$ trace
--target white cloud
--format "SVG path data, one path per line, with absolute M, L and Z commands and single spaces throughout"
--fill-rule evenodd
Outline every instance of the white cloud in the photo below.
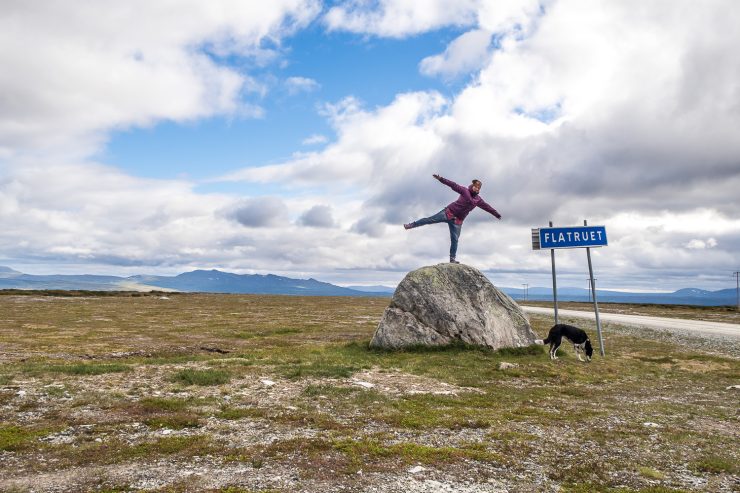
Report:
M 316 81 L 312 79 L 303 77 L 290 77 L 284 81 L 289 94 L 294 95 L 303 92 L 312 92 L 320 88 L 320 84 Z
M 686 244 L 686 248 L 696 250 L 701 250 L 713 248 L 717 246 L 717 242 L 714 238 L 710 238 L 707 240 L 693 239 Z
M 173 269 L 177 272 L 189 267 L 219 267 L 235 271 L 257 271 L 322 277 L 317 273 L 326 269 L 362 266 L 372 255 L 373 245 L 357 245 L 358 234 L 348 231 L 354 219 L 359 216 L 362 204 L 350 195 L 335 193 L 331 203 L 323 204 L 324 197 L 315 195 L 234 197 L 229 195 L 195 193 L 192 183 L 182 181 L 148 180 L 130 177 L 112 168 L 92 164 L 63 165 L 26 161 L 23 167 L 3 170 L 0 186 L 0 218 L 4 226 L 0 241 L 0 250 L 6 259 L 15 259 L 11 265 L 35 262 L 62 266 L 87 264 L 86 272 L 107 265 L 139 273 Z
M 302 141 L 303 146 L 304 145 L 311 145 L 324 144 L 328 142 L 328 138 L 326 136 L 319 134 L 313 134 Z
M 107 131 L 124 127 L 150 125 L 162 120 L 186 121 L 218 114 L 259 114 L 260 110 L 242 96 L 246 92 L 263 90 L 252 78 L 218 62 L 211 54 L 253 57 L 267 39 L 277 41 L 283 36 L 305 25 L 320 12 L 317 0 L 279 0 L 271 2 L 186 2 L 173 6 L 169 2 L 141 0 L 114 4 L 89 1 L 38 4 L 19 1 L 3 7 L 0 23 L 0 62 L 3 68 L 0 81 L 0 156 L 11 156 L 23 151 L 51 149 L 57 154 L 64 151 L 79 157 L 94 151 L 106 137 Z
M 282 225 L 286 220 L 286 206 L 282 199 L 278 197 L 271 197 L 267 196 L 248 199 L 243 199 L 232 205 L 226 213 L 226 216 L 234 220 L 243 226 L 260 228 L 273 226 L 278 227 Z
M 447 103 L 438 93 L 412 93 L 399 95 L 393 103 L 374 112 L 366 111 L 358 100 L 349 98 L 326 108 L 325 113 L 338 133 L 338 141 L 321 151 L 303 154 L 288 162 L 275 165 L 243 169 L 221 178 L 226 181 L 246 181 L 259 183 L 278 182 L 294 185 L 318 185 L 335 182 L 350 182 L 373 188 L 382 184 L 373 182 L 375 178 L 385 178 L 387 173 L 394 173 L 399 177 L 415 172 L 414 168 L 428 161 L 441 144 L 439 137 L 425 129 L 426 122 L 431 123 Z
M 214 51 L 246 53 L 265 48 L 257 40 L 275 36 L 318 15 L 315 6 L 299 12 L 300 2 L 283 3 L 273 12 L 244 3 L 226 4 L 243 15 L 221 15 L 197 4 L 193 20 L 178 9 L 164 29 L 148 18 L 164 18 L 163 6 L 118 7 L 117 17 L 91 2 L 92 21 L 47 7 L 24 33 L 4 16 L 0 30 L 2 108 L 0 143 L 6 160 L 0 174 L 1 252 L 9 258 L 168 266 L 205 265 L 319 277 L 340 269 L 350 282 L 354 272 L 376 272 L 370 282 L 398 280 L 410 269 L 446 258 L 449 236 L 445 224 L 404 231 L 400 224 L 433 213 L 456 198 L 454 193 L 430 178 L 435 171 L 464 184 L 474 177 L 484 180 L 483 196 L 504 215 L 500 223 L 481 211 L 473 212 L 463 228 L 458 258 L 488 271 L 497 285 L 548 282 L 549 254 L 531 251 L 528 228 L 554 224 L 606 224 L 610 246 L 592 251 L 600 287 L 682 288 L 697 280 L 718 288 L 738 261 L 740 169 L 737 165 L 740 93 L 737 89 L 740 12 L 732 2 L 672 2 L 670 9 L 656 2 L 565 1 L 545 2 L 543 11 L 537 2 L 349 2 L 330 9 L 325 19 L 330 28 L 399 38 L 448 25 L 467 26 L 471 32 L 494 32 L 497 45 L 471 83 L 452 97 L 424 91 L 400 94 L 388 105 L 371 109 L 351 96 L 323 109 L 337 137 L 320 150 L 298 154 L 284 163 L 235 171 L 222 179 L 270 185 L 271 197 L 198 194 L 188 182 L 139 179 L 55 152 L 54 160 L 8 159 L 23 150 L 81 141 L 93 149 L 110 129 L 170 119 L 179 121 L 240 110 L 244 91 L 260 85 L 192 47 L 208 46 Z M 583 251 L 557 253 L 562 282 L 586 285 Z M 436 74 L 445 75 L 468 63 L 455 45 L 467 40 L 459 37 L 437 60 Z M 312 227 L 330 216 L 332 227 Z M 21 57 L 23 45 L 30 45 L 33 56 Z
M 305 226 L 324 228 L 330 228 L 335 226 L 335 222 L 333 215 L 332 207 L 325 205 L 316 205 L 304 212 L 298 219 L 298 224 Z
M 401 38 L 450 25 L 469 26 L 475 23 L 479 0 L 382 0 L 370 2 L 362 0 L 352 0 L 331 8 L 323 18 L 329 29 Z
M 497 4 L 485 2 L 476 14 L 481 29 L 499 33 L 499 45 L 474 81 L 450 101 L 432 93 L 401 94 L 390 105 L 368 111 L 357 100 L 346 100 L 326 112 L 339 138 L 324 150 L 278 165 L 244 172 L 240 178 L 308 185 L 335 183 L 360 191 L 366 205 L 350 229 L 383 243 L 367 262 L 393 269 L 445 257 L 447 231 L 433 226 L 407 234 L 396 229 L 401 223 L 433 213 L 455 197 L 428 177 L 435 171 L 465 184 L 473 176 L 484 180 L 483 194 L 505 217 L 499 224 L 482 212 L 473 213 L 463 229 L 460 256 L 479 266 L 500 272 L 505 280 L 531 272 L 548 273 L 548 259 L 530 252 L 528 229 L 553 221 L 557 224 L 580 224 L 585 217 L 592 224 L 607 224 L 611 245 L 594 254 L 602 285 L 655 287 L 656 274 L 662 271 L 666 283 L 684 283 L 737 262 L 740 228 L 733 219 L 740 211 L 736 190 L 740 184 L 740 142 L 732 134 L 740 122 L 740 96 L 733 73 L 740 71 L 740 59 L 731 56 L 740 38 L 732 26 L 740 22 L 740 12 L 728 6 L 677 2 L 668 12 L 659 5 L 636 2 L 548 2 L 543 12 L 536 1 L 493 16 Z M 390 24 L 390 2 L 383 2 L 374 10 L 363 11 L 360 4 L 342 10 L 344 29 L 400 37 L 437 24 L 427 21 L 414 27 Z M 583 269 L 581 255 L 563 254 L 565 272 Z M 701 250 L 694 241 L 699 230 L 707 233 Z M 626 213 L 635 220 L 629 227 L 621 221 Z M 446 50 L 452 67 L 454 43 Z
M 482 67 L 488 55 L 488 49 L 491 38 L 491 33 L 483 30 L 471 30 L 460 36 L 451 43 L 442 54 L 428 57 L 422 60 L 419 67 L 421 73 L 430 76 L 442 75 L 444 77 L 449 78 L 478 69 Z
M 360 219 L 354 224 L 352 226 L 352 231 L 375 238 L 381 238 L 386 230 L 385 224 L 381 221 L 379 217 L 369 216 L 365 216 Z

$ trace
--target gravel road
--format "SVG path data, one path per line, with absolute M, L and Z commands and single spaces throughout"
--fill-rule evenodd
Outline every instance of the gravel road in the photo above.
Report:
M 715 322 L 646 316 L 606 313 L 599 313 L 601 322 L 609 322 L 634 326 L 646 327 L 702 337 L 709 337 L 727 339 L 740 342 L 740 325 Z M 593 312 L 558 309 L 559 316 L 585 318 L 595 321 L 595 316 Z M 539 314 L 553 314 L 552 308 L 523 306 L 524 311 Z

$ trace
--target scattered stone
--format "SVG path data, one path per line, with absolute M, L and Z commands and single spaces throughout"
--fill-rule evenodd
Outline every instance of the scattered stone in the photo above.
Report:
M 426 470 L 427 469 L 423 467 L 418 465 L 409 469 L 408 472 L 412 474 L 416 474 L 422 472 Z
M 261 382 L 264 385 L 268 387 L 272 387 L 273 386 L 277 384 L 275 382 L 268 379 L 262 379 Z
M 386 309 L 369 346 L 378 348 L 395 349 L 418 345 L 431 346 L 442 346 L 457 342 L 497 349 L 505 347 L 521 347 L 533 344 L 536 337 L 524 312 L 510 297 L 498 289 L 478 270 L 467 265 L 447 263 L 424 267 L 408 273 L 398 286 L 390 304 Z
M 412 395 L 428 394 L 439 395 L 452 395 L 456 396 L 458 394 L 454 391 L 446 390 L 427 390 L 411 389 L 406 392 L 407 394 Z
M 740 385 L 734 385 L 726 387 L 726 390 L 740 390 Z
M 662 426 L 660 424 L 651 422 L 645 422 L 644 421 L 643 426 L 651 428 L 661 428 Z
M 362 381 L 361 381 L 356 380 L 352 382 L 353 384 L 369 389 L 375 387 L 375 385 L 371 383 Z
M 505 370 L 510 369 L 517 368 L 519 365 L 515 363 L 504 362 L 500 362 L 498 366 L 498 370 Z

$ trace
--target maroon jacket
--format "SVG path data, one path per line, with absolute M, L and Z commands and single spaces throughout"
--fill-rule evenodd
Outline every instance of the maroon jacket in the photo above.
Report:
M 493 215 L 501 220 L 501 215 L 478 194 L 472 192 L 472 184 L 466 188 L 450 180 L 440 177 L 439 181 L 448 186 L 460 195 L 456 201 L 449 204 L 446 208 L 447 218 L 451 219 L 454 215 L 456 224 L 461 224 L 469 213 L 477 206 Z

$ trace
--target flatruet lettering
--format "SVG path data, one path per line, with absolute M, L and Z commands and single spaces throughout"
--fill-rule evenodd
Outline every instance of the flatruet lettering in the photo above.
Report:
M 569 248 L 606 246 L 606 234 L 604 226 L 586 226 L 584 227 L 550 228 L 540 228 L 540 248 Z

